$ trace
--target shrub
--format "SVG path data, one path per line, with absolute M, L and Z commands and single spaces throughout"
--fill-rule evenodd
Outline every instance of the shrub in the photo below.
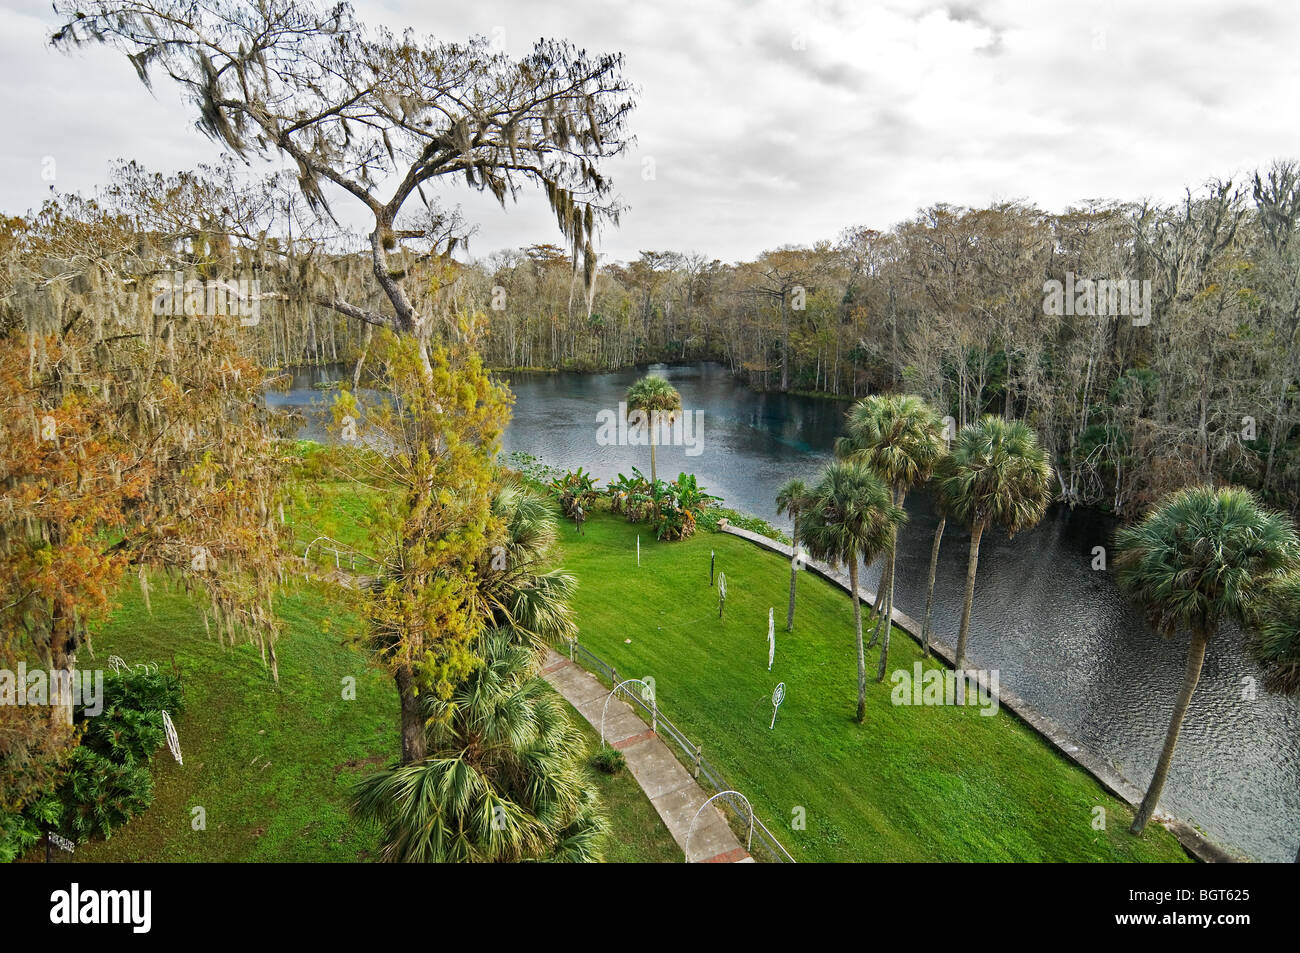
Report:
M 776 541 L 788 544 L 791 542 L 789 536 L 761 518 L 727 508 L 717 507 L 709 507 L 699 512 L 697 522 L 700 527 L 716 530 L 718 522 L 726 518 L 731 525 L 757 533 Z
M 600 493 L 595 489 L 596 479 L 580 467 L 575 471 L 570 471 L 551 481 L 549 487 L 559 500 L 563 514 L 567 517 L 572 517 L 576 506 L 581 505 L 584 511 L 589 512 Z
M 58 828 L 78 843 L 83 843 L 96 835 L 107 838 L 131 818 L 144 811 L 152 802 L 154 795 L 152 778 L 145 767 L 135 762 L 122 764 L 83 745 L 74 750 L 67 763 L 65 776 L 56 795 L 61 806 Z
M 46 795 L 28 804 L 23 811 L 15 813 L 0 812 L 0 863 L 9 863 L 15 861 L 38 843 L 42 835 L 43 827 L 58 824 L 62 807 L 56 798 Z
M 616 749 L 608 747 L 603 747 L 591 757 L 591 763 L 597 770 L 610 775 L 614 775 L 620 772 L 626 765 L 626 761 L 622 752 Z

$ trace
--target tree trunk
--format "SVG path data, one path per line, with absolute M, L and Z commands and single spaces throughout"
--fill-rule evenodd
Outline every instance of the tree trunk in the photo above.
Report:
M 965 667 L 965 651 L 973 602 L 980 543 L 985 526 L 980 521 L 973 529 L 970 545 L 967 576 L 964 597 L 964 601 L 956 653 L 956 668 L 960 670 Z
M 781 369 L 781 389 L 783 393 L 788 390 L 789 382 L 789 321 L 786 303 L 785 293 L 783 290 L 781 300 L 782 336 Z
M 427 740 L 419 696 L 415 694 L 414 676 L 407 668 L 400 668 L 393 674 L 398 690 L 401 709 L 401 761 L 404 765 L 424 760 L 427 750 Z
M 881 645 L 876 682 L 882 682 L 885 676 L 892 626 L 892 620 L 894 604 L 894 585 L 897 533 L 895 529 L 895 537 L 888 556 L 886 568 L 888 592 L 886 599 L 885 610 L 878 624 L 878 629 L 882 626 Z
M 652 487 L 657 482 L 656 467 L 656 449 L 654 428 L 652 423 L 650 437 L 651 469 L 651 483 Z
M 365 362 L 372 337 L 374 325 L 367 324 L 365 330 L 363 340 L 360 351 L 352 376 L 352 387 L 354 394 L 359 388 L 363 366 Z
M 795 610 L 796 594 L 797 567 L 798 557 L 797 537 L 792 531 L 792 547 L 791 570 L 786 632 L 792 631 Z
M 858 558 L 855 553 L 850 560 L 849 571 L 852 594 L 856 639 L 858 674 L 858 700 L 856 714 L 856 721 L 860 724 L 865 721 L 865 688 L 866 684 L 865 665 L 865 654 L 862 629 L 860 600 L 858 592 Z
M 924 657 L 928 658 L 930 653 L 930 638 L 933 602 L 937 569 L 937 564 L 940 551 L 941 540 L 946 526 L 946 516 L 943 516 L 937 526 L 933 541 L 929 572 L 927 596 L 922 631 L 922 645 Z
M 868 650 L 874 648 L 881 637 L 885 618 L 890 616 L 889 608 L 892 595 L 890 591 L 892 578 L 888 566 L 889 557 L 887 555 L 886 564 L 882 569 L 876 604 L 874 609 L 876 620 L 873 630 L 873 635 L 867 646 Z
M 1130 829 L 1133 834 L 1140 835 L 1154 812 L 1162 792 L 1186 712 L 1200 677 L 1209 633 L 1199 625 L 1192 633 L 1182 688 L 1176 701 L 1165 741 L 1151 782 Z

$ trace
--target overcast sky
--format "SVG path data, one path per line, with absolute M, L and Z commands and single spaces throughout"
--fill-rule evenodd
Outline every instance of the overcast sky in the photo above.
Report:
M 445 3 L 426 0 L 371 0 L 355 4 L 361 21 L 454 39 L 477 33 L 504 39 L 506 51 L 522 55 L 538 36 L 566 36 L 593 52 L 623 51 L 629 78 L 642 92 L 630 126 L 639 141 L 610 171 L 629 209 L 620 228 L 603 234 L 602 252 L 614 261 L 634 258 L 640 249 L 697 251 L 726 260 L 750 258 L 769 247 L 833 238 L 845 226 L 863 224 L 883 229 L 931 203 L 976 204 L 1020 197 L 1052 211 L 1091 197 L 1171 200 L 1213 176 L 1243 175 L 1275 157 L 1300 157 L 1300 71 L 1296 64 L 1300 3 L 1210 3 L 1181 0 L 953 3 L 786 0 L 594 0 Z M 191 109 L 163 79 L 148 93 L 124 57 L 98 49 L 67 55 L 50 50 L 46 39 L 56 23 L 44 0 L 0 0 L 0 212 L 23 213 L 50 193 L 41 162 L 52 156 L 56 189 L 89 193 L 106 179 L 109 160 L 131 156 L 160 171 L 173 171 L 215 158 L 215 146 L 194 129 Z M 479 225 L 471 253 L 561 239 L 539 195 L 506 210 L 458 185 L 447 185 L 442 197 Z M 652 158 L 654 177 L 642 175 Z

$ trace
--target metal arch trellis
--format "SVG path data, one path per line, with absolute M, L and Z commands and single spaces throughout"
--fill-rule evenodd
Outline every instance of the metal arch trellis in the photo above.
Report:
M 602 710 L 600 733 L 602 747 L 605 743 L 605 736 L 604 732 L 605 720 L 609 702 L 615 697 L 619 690 L 632 683 L 639 683 L 649 690 L 652 721 L 651 730 L 657 733 L 657 717 L 658 713 L 657 704 L 657 695 L 654 685 L 640 679 L 627 679 L 615 685 L 608 695 Z
M 749 825 L 746 846 L 746 852 L 751 851 L 754 825 L 755 821 L 752 805 L 746 796 L 736 790 L 725 790 L 717 793 L 708 798 L 701 806 L 693 818 L 689 828 L 684 848 L 685 862 L 690 864 L 691 860 L 689 850 L 692 834 L 699 816 L 712 801 L 725 795 L 735 795 L 743 801 L 749 813 Z
M 312 547 L 323 540 L 334 545 L 328 546 L 321 545 L 320 549 L 334 553 L 336 569 L 341 569 L 340 555 L 345 554 L 349 555 L 350 565 L 355 570 L 357 558 L 361 558 L 379 566 L 379 561 L 368 555 L 360 552 L 350 547 L 340 548 L 343 544 L 329 536 L 323 535 L 312 540 L 306 545 L 302 558 L 305 564 L 309 564 L 310 551 Z
M 166 710 L 162 710 L 161 713 L 165 731 L 166 740 L 170 751 L 178 763 L 183 765 L 183 760 L 176 730 L 173 722 L 169 714 Z

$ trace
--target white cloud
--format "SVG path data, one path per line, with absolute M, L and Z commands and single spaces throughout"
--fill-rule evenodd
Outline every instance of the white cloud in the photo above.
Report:
M 642 96 L 631 123 L 639 142 L 611 170 L 630 211 L 603 243 L 609 257 L 626 260 L 642 249 L 689 249 L 732 260 L 784 243 L 830 238 L 846 224 L 885 227 L 934 201 L 971 204 L 1018 196 L 1052 209 L 1093 197 L 1172 199 L 1211 176 L 1241 174 L 1275 157 L 1300 155 L 1300 131 L 1289 119 L 1300 85 L 1288 45 L 1300 22 L 1298 9 L 1180 2 L 1041 2 L 855 4 L 805 0 L 613 2 L 580 0 L 559 6 L 522 1 L 430 6 L 415 0 L 358 2 L 358 14 L 365 21 L 453 38 L 502 31 L 508 51 L 521 54 L 538 35 L 565 36 L 592 51 L 621 50 Z M 49 187 L 39 176 L 42 157 L 56 157 L 59 188 L 88 191 L 104 180 L 109 160 L 128 155 L 165 171 L 193 165 L 215 154 L 174 89 L 160 83 L 155 97 L 142 88 L 124 58 L 98 49 L 66 57 L 44 45 L 54 20 L 43 5 L 0 0 L 0 129 L 0 210 L 18 213 L 40 202 Z M 443 196 L 480 224 L 473 251 L 558 239 L 548 211 L 537 195 L 503 211 L 485 197 L 450 186 Z M 642 160 L 655 158 L 655 180 L 642 179 Z

